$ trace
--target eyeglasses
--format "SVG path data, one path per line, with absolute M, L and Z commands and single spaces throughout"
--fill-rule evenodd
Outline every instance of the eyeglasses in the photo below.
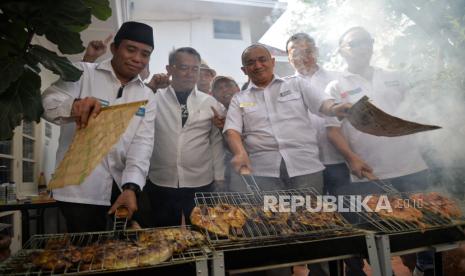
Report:
M 353 49 L 354 48 L 360 48 L 365 47 L 365 48 L 373 46 L 374 42 L 374 39 L 372 38 L 362 39 L 358 40 L 350 41 L 344 44 L 342 47 L 347 48 Z
M 183 64 L 179 65 L 173 65 L 175 68 L 182 72 L 186 72 L 190 71 L 196 73 L 198 73 L 200 71 L 200 67 L 198 66 L 190 66 Z

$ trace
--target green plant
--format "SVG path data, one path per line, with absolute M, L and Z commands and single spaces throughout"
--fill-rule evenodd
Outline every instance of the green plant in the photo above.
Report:
M 83 73 L 71 64 L 68 59 L 39 45 L 30 44 L 35 35 L 43 36 L 56 45 L 62 54 L 76 54 L 81 52 L 85 49 L 80 38 L 80 32 L 87 28 L 91 22 L 91 14 L 102 21 L 110 17 L 111 11 L 108 0 L 73 0 L 69 1 L 55 0 L 1 0 L 0 6 L 0 140 L 11 139 L 14 128 L 20 124 L 22 120 L 39 122 L 43 110 L 41 102 L 41 80 L 39 74 L 41 70 L 39 63 L 66 81 L 77 81 Z

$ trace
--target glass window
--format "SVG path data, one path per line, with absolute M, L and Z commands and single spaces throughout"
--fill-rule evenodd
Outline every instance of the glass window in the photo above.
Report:
M 241 26 L 240 21 L 224 20 L 213 19 L 214 31 L 214 38 L 223 39 L 233 39 L 240 40 L 242 39 L 241 30 Z
M 34 140 L 31 139 L 26 137 L 23 137 L 23 158 L 29 159 L 33 159 L 34 157 Z
M 45 125 L 45 135 L 47 138 L 51 138 L 52 136 L 52 127 L 50 123 L 46 122 Z
M 12 146 L 13 144 L 11 140 L 7 141 L 0 141 L 0 154 L 12 155 Z
M 12 166 L 13 160 L 8 158 L 0 157 L 0 184 L 3 183 L 7 182 L 11 180 L 12 180 Z
M 23 121 L 23 134 L 30 136 L 34 136 L 34 129 L 35 123 L 33 122 L 29 122 Z
M 24 161 L 23 162 L 23 166 L 22 181 L 25 182 L 33 182 L 34 170 L 34 162 Z

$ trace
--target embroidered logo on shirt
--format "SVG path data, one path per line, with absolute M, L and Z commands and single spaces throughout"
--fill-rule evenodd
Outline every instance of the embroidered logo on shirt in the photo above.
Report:
M 109 106 L 109 102 L 105 100 L 101 99 L 98 99 L 98 100 L 100 103 L 102 107 L 106 107 Z
M 395 87 L 400 86 L 400 82 L 398 80 L 395 80 L 391 81 L 385 81 L 384 83 L 386 87 Z
M 254 102 L 241 102 L 240 105 L 241 108 L 252 107 L 256 106 L 256 103 Z
M 363 91 L 362 90 L 360 87 L 355 89 L 342 92 L 341 91 L 341 96 L 342 98 L 346 98 L 346 97 L 354 95 L 359 93 Z
M 137 110 L 136 116 L 144 117 L 145 115 L 145 107 L 139 107 L 138 112 Z

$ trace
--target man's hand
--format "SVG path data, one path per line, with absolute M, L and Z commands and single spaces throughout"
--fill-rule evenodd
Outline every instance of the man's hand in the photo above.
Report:
M 252 168 L 250 160 L 247 155 L 246 153 L 244 153 L 240 154 L 234 155 L 231 161 L 231 163 L 235 171 L 240 174 L 249 174 L 252 172 Z
M 374 180 L 369 178 L 374 175 L 373 174 L 373 169 L 360 158 L 357 156 L 352 158 L 349 161 L 349 166 L 352 174 L 356 175 L 358 178 L 362 178 L 366 177 L 370 180 Z
M 349 103 L 342 103 L 340 104 L 334 104 L 331 108 L 331 112 L 332 114 L 340 119 L 347 117 L 349 114 L 348 112 L 350 108 L 351 108 L 353 104 Z
M 226 118 L 220 115 L 216 109 L 212 106 L 211 108 L 214 114 L 213 118 L 212 119 L 213 124 L 219 129 L 222 130 L 224 128 L 225 120 Z
M 92 97 L 85 97 L 87 98 L 75 100 L 72 106 L 71 116 L 75 117 L 76 124 L 78 129 L 86 127 L 90 116 L 94 118 L 100 113 L 101 109 L 101 104 L 96 98 Z
M 117 207 L 123 206 L 127 208 L 129 213 L 128 218 L 129 220 L 137 209 L 137 199 L 134 191 L 129 189 L 126 189 L 120 194 L 115 202 L 110 209 L 108 213 L 109 214 L 113 214 L 119 208 Z
M 110 34 L 105 40 L 94 40 L 90 42 L 89 43 L 86 49 L 83 59 L 84 62 L 88 62 L 92 63 L 96 61 L 98 58 L 106 53 L 108 44 L 114 36 Z
M 170 79 L 170 75 L 162 73 L 158 74 L 154 74 L 151 79 L 149 83 L 145 84 L 150 88 L 151 88 L 154 93 L 158 90 L 156 89 L 161 89 L 165 88 L 169 86 L 171 82 Z

